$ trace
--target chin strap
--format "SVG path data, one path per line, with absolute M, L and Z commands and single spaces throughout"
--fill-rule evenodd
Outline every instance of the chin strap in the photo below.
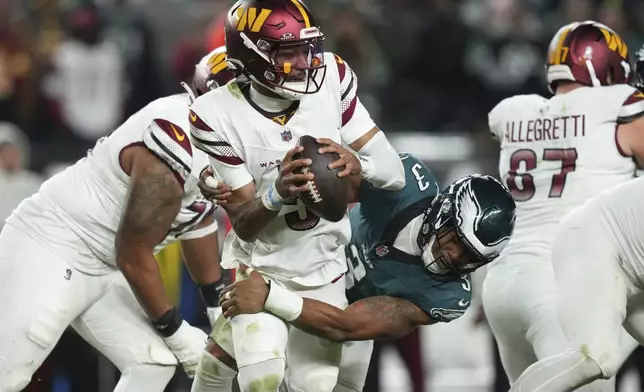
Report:
M 377 260 L 385 258 L 394 260 L 398 262 L 407 264 L 420 265 L 422 257 L 409 254 L 401 250 L 397 249 L 394 245 L 397 236 L 408 223 L 415 218 L 431 207 L 433 201 L 435 196 L 431 195 L 415 202 L 398 213 L 385 228 L 380 240 L 373 249 L 368 254 L 373 260 Z
M 197 96 L 196 92 L 188 85 L 184 82 L 180 82 L 181 85 L 188 94 L 190 99 L 190 104 L 194 103 L 195 99 L 196 101 Z

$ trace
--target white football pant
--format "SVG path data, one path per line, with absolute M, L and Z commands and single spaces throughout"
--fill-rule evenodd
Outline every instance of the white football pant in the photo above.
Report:
M 482 300 L 488 322 L 497 342 L 503 367 L 512 386 L 522 373 L 533 363 L 561 352 L 567 347 L 567 340 L 560 325 L 557 310 L 557 295 L 553 267 L 548 255 L 540 255 L 536 250 L 532 253 L 516 253 L 502 255 L 500 260 L 489 267 L 483 286 Z M 614 392 L 615 379 L 599 380 L 581 390 L 588 392 L 593 391 Z M 622 330 L 624 349 L 630 354 L 638 344 Z
M 571 216 L 559 229 L 552 253 L 559 318 L 566 341 L 566 348 L 530 366 L 512 387 L 512 391 L 543 391 L 554 392 L 571 390 L 600 378 L 607 379 L 613 377 L 632 350 L 633 345 L 625 342 L 622 325 L 640 343 L 644 342 L 644 292 L 632 283 L 620 266 L 619 249 L 612 242 L 602 226 L 594 218 L 583 211 Z
M 177 360 L 150 324 L 122 274 L 118 271 L 102 276 L 92 276 L 81 273 L 66 262 L 64 256 L 55 254 L 28 235 L 10 225 L 5 225 L 0 234 L 0 312 L 2 316 L 2 326 L 0 330 L 0 391 L 5 392 L 21 391 L 30 381 L 32 376 L 48 356 L 67 327 L 71 325 L 83 338 L 115 364 L 123 374 L 115 390 L 121 392 L 162 391 L 173 376 Z
M 332 392 L 362 392 L 365 384 L 373 349 L 373 340 L 366 341 L 345 342 L 343 348 L 340 369 L 337 384 Z
M 223 350 L 236 360 L 239 371 L 238 379 L 242 392 L 253 390 L 253 386 L 261 385 L 264 391 L 273 390 L 277 392 L 283 378 L 289 392 L 332 392 L 337 381 L 342 351 L 342 344 L 309 334 L 289 325 L 279 318 L 267 312 L 253 314 L 243 314 L 227 320 L 221 316 L 216 323 L 211 336 Z M 345 277 L 321 287 L 309 288 L 290 283 L 286 287 L 296 292 L 302 297 L 315 299 L 343 308 L 347 307 Z M 282 366 L 282 373 L 275 372 L 276 366 Z M 245 279 L 243 274 L 237 273 L 237 279 Z M 284 284 L 274 280 L 271 284 Z M 270 367 L 270 372 L 263 370 Z

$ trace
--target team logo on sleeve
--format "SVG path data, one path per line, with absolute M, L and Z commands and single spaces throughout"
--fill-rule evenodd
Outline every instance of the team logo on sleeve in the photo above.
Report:
M 207 125 L 193 110 L 190 110 L 189 115 L 189 117 L 191 125 L 191 131 L 194 132 L 194 128 L 195 129 L 202 132 L 214 132 L 214 130 Z
M 432 308 L 430 311 L 430 316 L 434 319 L 440 322 L 449 322 L 456 319 L 460 318 L 464 314 L 465 310 L 448 309 L 440 308 Z
M 170 124 L 172 130 L 176 138 L 179 142 L 183 142 L 185 138 L 185 134 L 182 133 L 178 131 L 177 130 L 174 126 L 173 124 Z

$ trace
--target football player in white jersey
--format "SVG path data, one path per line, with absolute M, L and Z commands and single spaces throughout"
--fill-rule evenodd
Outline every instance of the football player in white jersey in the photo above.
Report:
M 523 392 L 540 391 L 557 392 L 570 391 L 600 378 L 607 379 L 613 377 L 622 363 L 623 355 L 620 349 L 623 337 L 620 331 L 624 329 L 641 344 L 644 344 L 644 224 L 644 198 L 644 178 L 640 177 L 604 191 L 569 214 L 558 228 L 552 250 L 552 255 L 560 322 L 567 339 L 567 348 L 532 365 L 517 380 L 510 391 Z
M 260 274 L 248 271 L 221 292 L 221 303 L 226 317 L 269 309 L 278 316 L 280 309 L 286 308 L 285 319 L 298 328 L 332 340 L 345 342 L 340 372 L 334 392 L 362 392 L 369 367 L 373 339 L 395 339 L 406 335 L 419 326 L 453 321 L 464 314 L 471 300 L 469 273 L 493 260 L 509 241 L 515 221 L 515 203 L 507 189 L 491 176 L 471 175 L 457 180 L 441 192 L 431 170 L 410 154 L 400 154 L 407 172 L 406 187 L 397 192 L 384 191 L 366 183 L 358 177 L 353 177 L 351 183 L 352 201 L 357 203 L 349 213 L 352 226 L 352 239 L 345 252 L 347 257 L 347 296 L 351 305 L 343 310 L 319 301 L 304 299 L 278 285 L 268 284 Z M 290 319 L 293 302 L 300 307 L 295 319 Z M 274 296 L 291 300 L 273 303 Z
M 116 391 L 163 391 L 179 362 L 189 375 L 193 375 L 208 335 L 184 322 L 166 294 L 154 253 L 174 241 L 180 240 L 187 266 L 210 307 L 218 305 L 218 287 L 223 287 L 218 257 L 217 226 L 214 216 L 215 205 L 202 197 L 197 185 L 200 174 L 208 165 L 208 157 L 191 145 L 187 131 L 190 100 L 188 93 L 157 99 L 131 117 L 110 135 L 100 140 L 87 156 L 43 184 L 38 193 L 22 202 L 7 220 L 0 237 L 0 312 L 4 315 L 0 332 L 0 390 L 6 392 L 21 391 L 51 351 L 66 328 L 71 325 L 83 338 L 113 362 L 122 373 Z M 206 79 L 209 87 L 215 87 L 214 79 L 232 78 L 231 72 L 217 66 L 224 63 L 221 49 L 202 60 L 197 69 L 207 67 Z M 205 80 L 197 80 L 196 87 L 207 85 Z
M 555 35 L 549 47 L 547 67 L 547 81 L 554 96 L 549 99 L 536 95 L 514 96 L 499 103 L 489 114 L 489 124 L 494 137 L 500 141 L 500 175 L 517 202 L 517 220 L 514 236 L 498 260 L 489 266 L 483 289 L 483 303 L 486 315 L 498 344 L 503 365 L 510 382 L 514 383 L 524 370 L 536 361 L 561 352 L 567 345 L 566 337 L 558 321 L 555 282 L 551 260 L 551 247 L 555 237 L 555 230 L 562 217 L 570 210 L 596 195 L 600 191 L 633 179 L 637 167 L 636 162 L 644 162 L 644 95 L 626 83 L 632 75 L 627 46 L 617 34 L 602 24 L 588 21 L 564 26 Z M 594 390 L 613 390 L 612 382 L 600 382 L 588 387 Z M 625 340 L 625 351 L 630 351 L 637 345 L 629 338 Z
M 301 150 L 295 145 L 300 136 L 309 135 L 320 139 L 326 146 L 322 150 L 338 152 L 342 159 L 330 166 L 346 166 L 339 176 L 358 175 L 380 188 L 401 189 L 405 183 L 404 169 L 401 161 L 383 133 L 377 128 L 357 96 L 357 76 L 340 57 L 322 50 L 323 35 L 314 17 L 300 0 L 239 0 L 228 12 L 225 23 L 228 63 L 250 79 L 249 83 L 231 82 L 225 87 L 199 97 L 192 106 L 190 115 L 193 143 L 208 154 L 219 179 L 231 187 L 232 193 L 224 207 L 230 216 L 237 240 L 227 239 L 226 244 L 237 244 L 250 255 L 241 262 L 303 296 L 316 299 L 342 308 L 346 306 L 344 273 L 347 269 L 343 253 L 350 236 L 350 227 L 347 215 L 339 222 L 325 221 L 305 208 L 297 195 L 307 187 L 295 185 L 312 178 L 312 174 L 292 174 L 296 169 L 311 164 L 306 159 L 292 161 L 293 155 Z M 209 342 L 210 354 L 222 349 L 236 359 L 239 370 L 238 380 L 242 391 L 256 390 L 256 385 L 263 385 L 261 391 L 276 391 L 285 373 L 285 358 L 288 358 L 289 376 L 286 382 L 291 391 L 331 391 L 336 383 L 342 346 L 289 327 L 283 320 L 267 312 L 237 316 L 229 322 L 220 317 L 223 326 L 215 329 L 212 336 L 218 345 Z M 234 372 L 232 368 L 206 352 L 192 390 L 227 391 Z M 223 267 L 234 267 L 235 257 L 224 257 Z M 224 244 L 224 255 L 231 254 Z M 203 385 L 196 385 L 201 376 Z

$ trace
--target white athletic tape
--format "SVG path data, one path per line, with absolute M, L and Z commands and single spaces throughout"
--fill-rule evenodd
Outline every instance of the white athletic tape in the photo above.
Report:
M 206 187 L 207 186 L 213 189 L 216 189 L 219 184 L 219 181 L 213 177 L 211 176 L 207 177 L 205 180 Z

